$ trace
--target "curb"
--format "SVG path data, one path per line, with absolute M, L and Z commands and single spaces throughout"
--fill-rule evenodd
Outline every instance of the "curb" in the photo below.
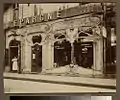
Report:
M 17 80 L 27 81 L 40 82 L 46 83 L 59 84 L 67 85 L 78 86 L 83 86 L 88 87 L 99 88 L 112 89 L 116 89 L 116 86 L 112 86 L 100 85 L 93 84 L 81 83 L 67 82 L 56 81 L 50 80 L 36 79 L 26 78 L 22 78 L 10 77 L 4 76 L 4 79 L 8 79 Z

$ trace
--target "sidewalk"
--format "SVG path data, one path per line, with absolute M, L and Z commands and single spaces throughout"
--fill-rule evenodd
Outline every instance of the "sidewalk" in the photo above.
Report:
M 59 84 L 74 85 L 79 86 L 92 87 L 96 88 L 94 87 L 100 88 L 115 89 L 116 89 L 116 80 L 114 79 L 107 79 L 93 78 L 73 77 L 63 76 L 65 77 L 61 76 L 52 76 L 48 75 L 34 74 L 26 74 L 10 73 L 4 73 L 4 78 L 7 79 L 21 80 L 28 81 L 42 82 L 46 83 Z
M 93 77 L 94 74 L 94 77 L 103 77 L 102 73 L 101 72 L 90 69 L 86 68 L 80 67 L 75 66 L 72 70 L 73 70 L 74 73 L 75 71 L 74 75 L 70 74 L 72 75 L 69 74 L 68 76 L 80 76 Z M 53 75 L 51 74 L 56 75 L 65 75 L 65 77 L 68 73 L 70 69 L 69 70 L 69 66 L 64 66 L 62 67 L 54 68 L 50 70 L 48 70 L 44 73 L 46 74 L 50 74 Z

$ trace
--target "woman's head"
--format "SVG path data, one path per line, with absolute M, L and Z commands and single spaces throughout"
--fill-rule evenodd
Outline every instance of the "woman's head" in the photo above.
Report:
M 13 57 L 16 58 L 17 58 L 17 56 Z

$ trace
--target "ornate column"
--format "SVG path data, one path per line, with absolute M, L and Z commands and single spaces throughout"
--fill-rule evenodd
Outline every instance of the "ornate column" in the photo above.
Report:
M 52 69 L 53 68 L 54 60 L 54 46 L 52 45 L 52 41 L 50 41 L 48 45 L 48 61 L 49 69 Z
M 31 71 L 31 44 L 26 40 L 31 37 L 27 35 L 27 29 L 25 29 L 24 33 L 23 31 L 24 36 L 21 40 L 21 68 L 24 74 L 24 71 L 26 73 L 30 73 Z
M 101 38 L 97 40 L 96 43 L 96 52 L 97 50 L 96 55 L 96 70 L 98 70 L 102 72 L 103 72 L 103 39 Z
M 21 40 L 21 71 L 24 72 L 25 68 L 25 37 L 22 37 Z M 25 33 L 24 31 L 23 34 Z
M 43 42 L 42 49 L 42 72 L 44 72 L 48 67 L 48 50 L 47 47 L 48 49 L 48 44 L 44 43 Z
M 93 34 L 94 36 L 98 36 L 100 38 L 96 38 L 93 43 L 95 43 L 93 45 L 94 59 L 94 70 L 100 71 L 102 75 L 103 71 L 104 61 L 104 52 L 103 47 L 104 47 L 103 43 L 102 30 L 101 28 L 97 26 L 94 30 L 93 28 Z M 95 73 L 94 74 L 95 76 Z
M 42 65 L 43 63 L 42 71 L 43 73 L 46 72 L 47 69 L 52 69 L 53 68 L 54 58 L 54 46 L 52 44 L 51 34 L 50 33 L 45 36 L 46 38 L 43 44 L 43 46 L 42 53 L 43 51 L 42 56 Z
M 24 71 L 27 72 L 31 72 L 31 58 L 32 60 L 31 56 L 32 58 L 31 53 L 31 47 L 27 41 L 25 39 L 25 66 Z
M 69 29 L 65 32 L 67 32 L 67 39 L 71 44 L 71 64 L 74 64 L 74 40 L 76 39 L 78 31 L 78 28 L 73 28 Z

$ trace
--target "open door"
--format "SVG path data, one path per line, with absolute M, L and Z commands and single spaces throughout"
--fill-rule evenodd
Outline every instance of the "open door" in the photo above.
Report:
M 12 59 L 15 57 L 17 57 L 18 61 L 17 60 L 19 69 L 20 72 L 21 62 L 21 50 L 20 41 L 18 41 L 14 39 L 14 40 L 11 41 L 9 45 L 9 61 L 10 71 L 12 71 Z
M 34 72 L 41 72 L 42 70 L 42 46 L 37 44 L 36 43 L 33 47 L 32 45 L 32 64 L 31 71 Z

